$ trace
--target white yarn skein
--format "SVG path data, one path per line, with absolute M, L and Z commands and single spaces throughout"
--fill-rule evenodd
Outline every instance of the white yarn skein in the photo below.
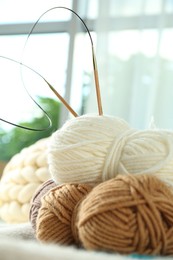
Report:
M 105 162 L 105 158 L 112 143 L 115 137 L 122 133 L 130 129 L 129 125 L 125 121 L 121 119 L 110 116 L 101 116 L 85 115 L 70 120 L 65 123 L 64 126 L 53 134 L 50 140 L 48 148 L 48 161 L 49 169 L 51 176 L 56 183 L 72 182 L 96 184 L 102 182 L 102 173 Z
M 153 174 L 169 185 L 173 186 L 173 133 L 167 131 L 159 130 L 152 130 L 136 131 L 132 130 L 121 136 L 115 139 L 105 159 L 105 165 L 103 171 L 103 180 L 106 180 L 115 177 L 115 174 Z
M 124 120 L 109 116 L 92 116 L 86 115 L 67 121 L 62 128 L 54 133 L 50 140 L 48 152 L 48 163 L 51 176 L 55 182 L 59 183 L 70 182 L 89 183 L 94 185 L 114 177 L 118 174 L 153 174 L 155 175 L 168 184 L 173 186 L 173 132 L 164 130 L 154 129 L 140 131 L 131 128 Z

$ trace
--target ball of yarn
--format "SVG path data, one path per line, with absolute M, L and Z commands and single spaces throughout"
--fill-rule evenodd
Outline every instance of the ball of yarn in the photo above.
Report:
M 46 242 L 50 242 L 59 243 L 64 245 L 68 245 L 73 244 L 75 240 L 74 236 L 77 238 L 75 227 L 71 230 L 73 212 L 76 205 L 89 191 L 92 188 L 88 185 L 84 184 L 67 184 L 65 185 L 61 185 L 54 188 L 49 191 L 41 200 L 41 206 L 38 212 L 37 220 L 36 225 L 36 235 L 37 239 Z
M 41 205 L 41 199 L 48 191 L 56 186 L 55 182 L 51 179 L 49 179 L 38 187 L 34 194 L 32 198 L 30 211 L 29 214 L 29 218 L 32 226 L 35 231 L 36 229 L 36 221 L 39 209 L 40 209 Z
M 128 176 L 120 176 L 104 182 L 91 189 L 88 185 L 80 184 L 82 185 L 69 184 L 53 189 L 44 196 L 37 220 L 37 238 L 43 241 L 49 241 L 64 244 L 78 243 L 88 250 L 103 250 L 117 252 L 123 254 L 129 254 L 134 253 L 148 255 L 169 255 L 173 254 L 173 195 L 168 186 L 154 176 L 144 175 L 130 175 Z
M 111 116 L 91 116 L 85 115 L 80 117 L 72 119 L 66 122 L 63 127 L 54 133 L 51 138 L 49 143 L 48 154 L 48 160 L 50 173 L 54 181 L 58 183 L 67 183 L 71 182 L 78 183 L 86 183 L 95 185 L 102 182 L 103 178 L 102 174 L 105 163 L 105 158 L 110 148 L 115 137 L 120 138 L 123 132 L 124 135 L 130 128 L 126 122 L 121 119 L 115 118 Z
M 99 250 L 109 250 L 125 254 L 136 253 L 150 255 L 155 255 L 159 254 L 164 255 L 168 255 L 173 254 L 173 195 L 167 186 L 154 176 L 143 175 L 139 176 L 120 176 L 99 185 L 92 190 L 80 206 L 80 210 L 78 215 L 77 226 L 80 240 L 86 249 Z
M 86 115 L 68 121 L 64 126 L 53 134 L 50 140 L 48 152 L 48 158 L 50 173 L 55 182 L 62 183 L 67 182 L 90 183 L 95 185 L 109 179 L 114 177 L 119 174 L 152 174 L 157 176 L 168 184 L 173 186 L 173 132 L 170 131 L 154 129 L 150 130 L 137 130 L 133 129 L 124 121 L 118 118 L 107 116 L 90 116 Z

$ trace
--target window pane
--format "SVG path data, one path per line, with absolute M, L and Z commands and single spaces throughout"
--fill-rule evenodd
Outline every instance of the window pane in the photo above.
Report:
M 91 45 L 89 37 L 87 33 L 79 33 L 76 35 L 75 42 L 74 54 L 73 67 L 73 75 L 71 95 L 71 104 L 75 111 L 76 111 L 80 114 L 81 114 L 85 113 L 86 97 L 87 99 L 89 93 L 88 92 L 92 87 L 93 89 L 94 82 L 93 71 L 92 54 Z M 96 41 L 96 35 L 95 33 L 91 33 L 94 45 L 95 45 Z M 83 53 L 83 55 L 80 54 Z
M 25 64 L 40 73 L 50 84 L 54 86 L 62 96 L 64 93 L 64 87 L 65 83 L 69 37 L 67 33 L 62 33 L 58 34 L 51 34 L 33 35 L 30 39 L 24 53 L 22 61 Z M 26 92 L 22 84 L 20 72 L 20 67 L 14 63 L 0 58 L 0 68 L 1 72 L 0 77 L 0 117 L 13 121 L 29 120 L 32 115 L 33 118 L 33 110 L 38 113 L 39 109 L 35 105 Z M 56 98 L 55 96 L 41 78 L 30 70 L 22 69 L 24 83 L 31 96 L 35 99 L 39 96 Z M 19 36 L 0 36 L 0 54 L 20 61 L 22 56 L 23 45 L 26 39 L 26 35 Z
M 114 56 L 123 60 L 127 60 L 131 57 L 130 56 L 134 55 L 139 52 L 149 57 L 154 56 L 155 56 L 157 51 L 158 35 L 158 31 L 156 30 L 130 30 L 127 30 L 123 31 L 111 32 L 109 35 L 109 44 L 108 49 L 109 47 L 109 53 Z
M 171 0 L 167 0 L 166 3 L 166 10 L 168 13 L 172 13 L 173 11 L 173 1 Z
M 87 14 L 89 19 L 96 19 L 98 15 L 98 10 L 99 0 L 91 0 L 87 1 L 89 0 L 85 1 L 88 3 L 88 7 Z
M 104 42 L 99 46 L 98 65 L 103 106 L 105 114 L 117 115 L 125 119 L 137 128 L 147 128 L 153 115 L 157 127 L 173 129 L 172 115 L 173 107 L 173 62 L 172 41 L 173 30 L 166 28 L 160 33 L 157 29 L 145 30 L 134 30 L 111 32 L 107 31 L 106 43 L 106 47 L 104 46 Z M 91 93 L 88 97 L 87 112 L 97 111 L 93 97 L 94 89 L 91 89 Z M 98 37 L 98 43 L 99 45 L 99 34 Z
M 124 0 L 120 1 L 116 0 L 110 0 L 110 7 L 109 7 L 111 17 L 112 16 L 130 16 L 138 14 L 140 12 L 141 8 L 142 1 L 140 0 Z
M 49 9 L 58 6 L 65 6 L 69 8 L 73 7 L 72 6 L 72 0 L 53 0 L 49 1 L 43 0 L 28 0 L 30 1 L 24 0 L 1 0 L 0 3 L 0 23 L 9 23 L 30 22 L 35 22 L 41 14 L 48 10 Z M 47 17 L 46 21 L 62 21 L 69 20 L 71 16 L 71 14 L 69 11 L 60 9 L 58 12 L 51 13 L 51 15 Z
M 116 0 L 110 0 L 110 15 L 113 16 L 134 16 L 139 15 L 143 13 L 150 14 L 159 14 L 161 10 L 161 6 L 162 4 L 161 0 L 157 0 L 153 1 L 149 0 L 142 1 L 144 0 L 120 0 L 122 1 Z

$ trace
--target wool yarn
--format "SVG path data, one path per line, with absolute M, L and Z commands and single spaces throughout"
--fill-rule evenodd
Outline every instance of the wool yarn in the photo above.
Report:
M 169 255 L 173 254 L 173 194 L 168 186 L 158 179 L 157 177 L 144 174 L 140 176 L 136 175 L 119 176 L 110 180 L 104 182 L 91 189 L 90 185 L 80 184 L 65 184 L 50 190 L 42 199 L 42 204 L 37 219 L 37 238 L 42 241 L 47 241 L 56 242 L 62 244 L 70 244 L 75 242 L 90 250 L 104 250 L 127 254 L 135 253 L 149 255 Z
M 39 186 L 33 195 L 31 203 L 31 206 L 29 214 L 29 219 L 31 223 L 33 229 L 36 230 L 36 220 L 38 213 L 39 210 L 41 206 L 41 199 L 50 189 L 55 187 L 56 185 L 54 181 L 50 179 L 46 181 Z
M 62 128 L 55 132 L 51 136 L 48 148 L 48 161 L 50 173 L 54 181 L 58 183 L 67 183 L 71 182 L 78 183 L 86 183 L 90 184 L 95 185 L 103 181 L 102 173 L 105 162 L 105 158 L 110 148 L 112 142 L 115 136 L 121 136 L 123 132 L 124 134 L 130 130 L 130 128 L 124 120 L 112 117 L 113 116 L 91 116 L 85 115 L 67 121 Z
M 173 132 L 164 130 L 153 129 L 147 130 L 137 130 L 133 129 L 123 120 L 115 117 L 107 116 L 95 116 L 85 115 L 80 117 L 67 121 L 62 128 L 55 132 L 51 137 L 48 149 L 48 161 L 50 173 L 54 181 L 58 183 L 65 183 L 69 182 L 86 183 L 94 185 L 114 177 L 119 174 L 127 175 L 128 174 L 153 174 L 158 176 L 163 181 L 170 185 L 173 185 Z
M 62 185 L 56 187 L 52 189 L 42 197 L 41 202 L 41 206 L 38 212 L 37 220 L 36 225 L 36 235 L 38 239 L 42 241 L 60 243 L 64 245 L 68 245 L 74 243 L 74 238 L 71 229 L 71 225 L 73 213 L 76 203 L 80 201 L 91 189 L 89 185 L 81 184 L 68 184 Z M 74 234 L 75 232 L 75 226 L 74 228 Z
M 4 169 L 0 183 L 0 219 L 8 223 L 20 223 L 29 221 L 30 202 L 34 193 L 39 186 L 44 182 L 50 178 L 47 161 L 47 145 L 49 141 L 49 138 L 43 138 L 33 144 L 33 145 L 23 148 L 20 152 L 13 156 Z

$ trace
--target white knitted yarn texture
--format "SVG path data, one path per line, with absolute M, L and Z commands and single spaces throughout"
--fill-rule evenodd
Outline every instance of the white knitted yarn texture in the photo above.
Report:
M 48 152 L 48 161 L 50 173 L 54 181 L 58 183 L 71 182 L 89 183 L 95 185 L 101 182 L 116 176 L 118 174 L 140 174 L 144 173 L 151 174 L 155 174 L 162 180 L 171 185 L 173 185 L 173 133 L 166 130 L 153 129 L 151 130 L 137 130 L 133 129 L 124 121 L 122 119 L 109 116 L 94 116 L 86 115 L 67 121 L 62 128 L 56 131 L 52 136 L 50 140 Z
M 47 162 L 47 145 L 49 138 L 45 138 L 38 141 L 34 144 L 24 149 L 19 153 L 12 157 L 12 158 L 7 165 L 4 170 L 2 177 L 0 181 L 0 218 L 4 221 L 8 223 L 18 223 L 25 222 L 29 221 L 29 217 L 30 203 L 32 197 L 36 190 L 42 183 L 50 178 Z

